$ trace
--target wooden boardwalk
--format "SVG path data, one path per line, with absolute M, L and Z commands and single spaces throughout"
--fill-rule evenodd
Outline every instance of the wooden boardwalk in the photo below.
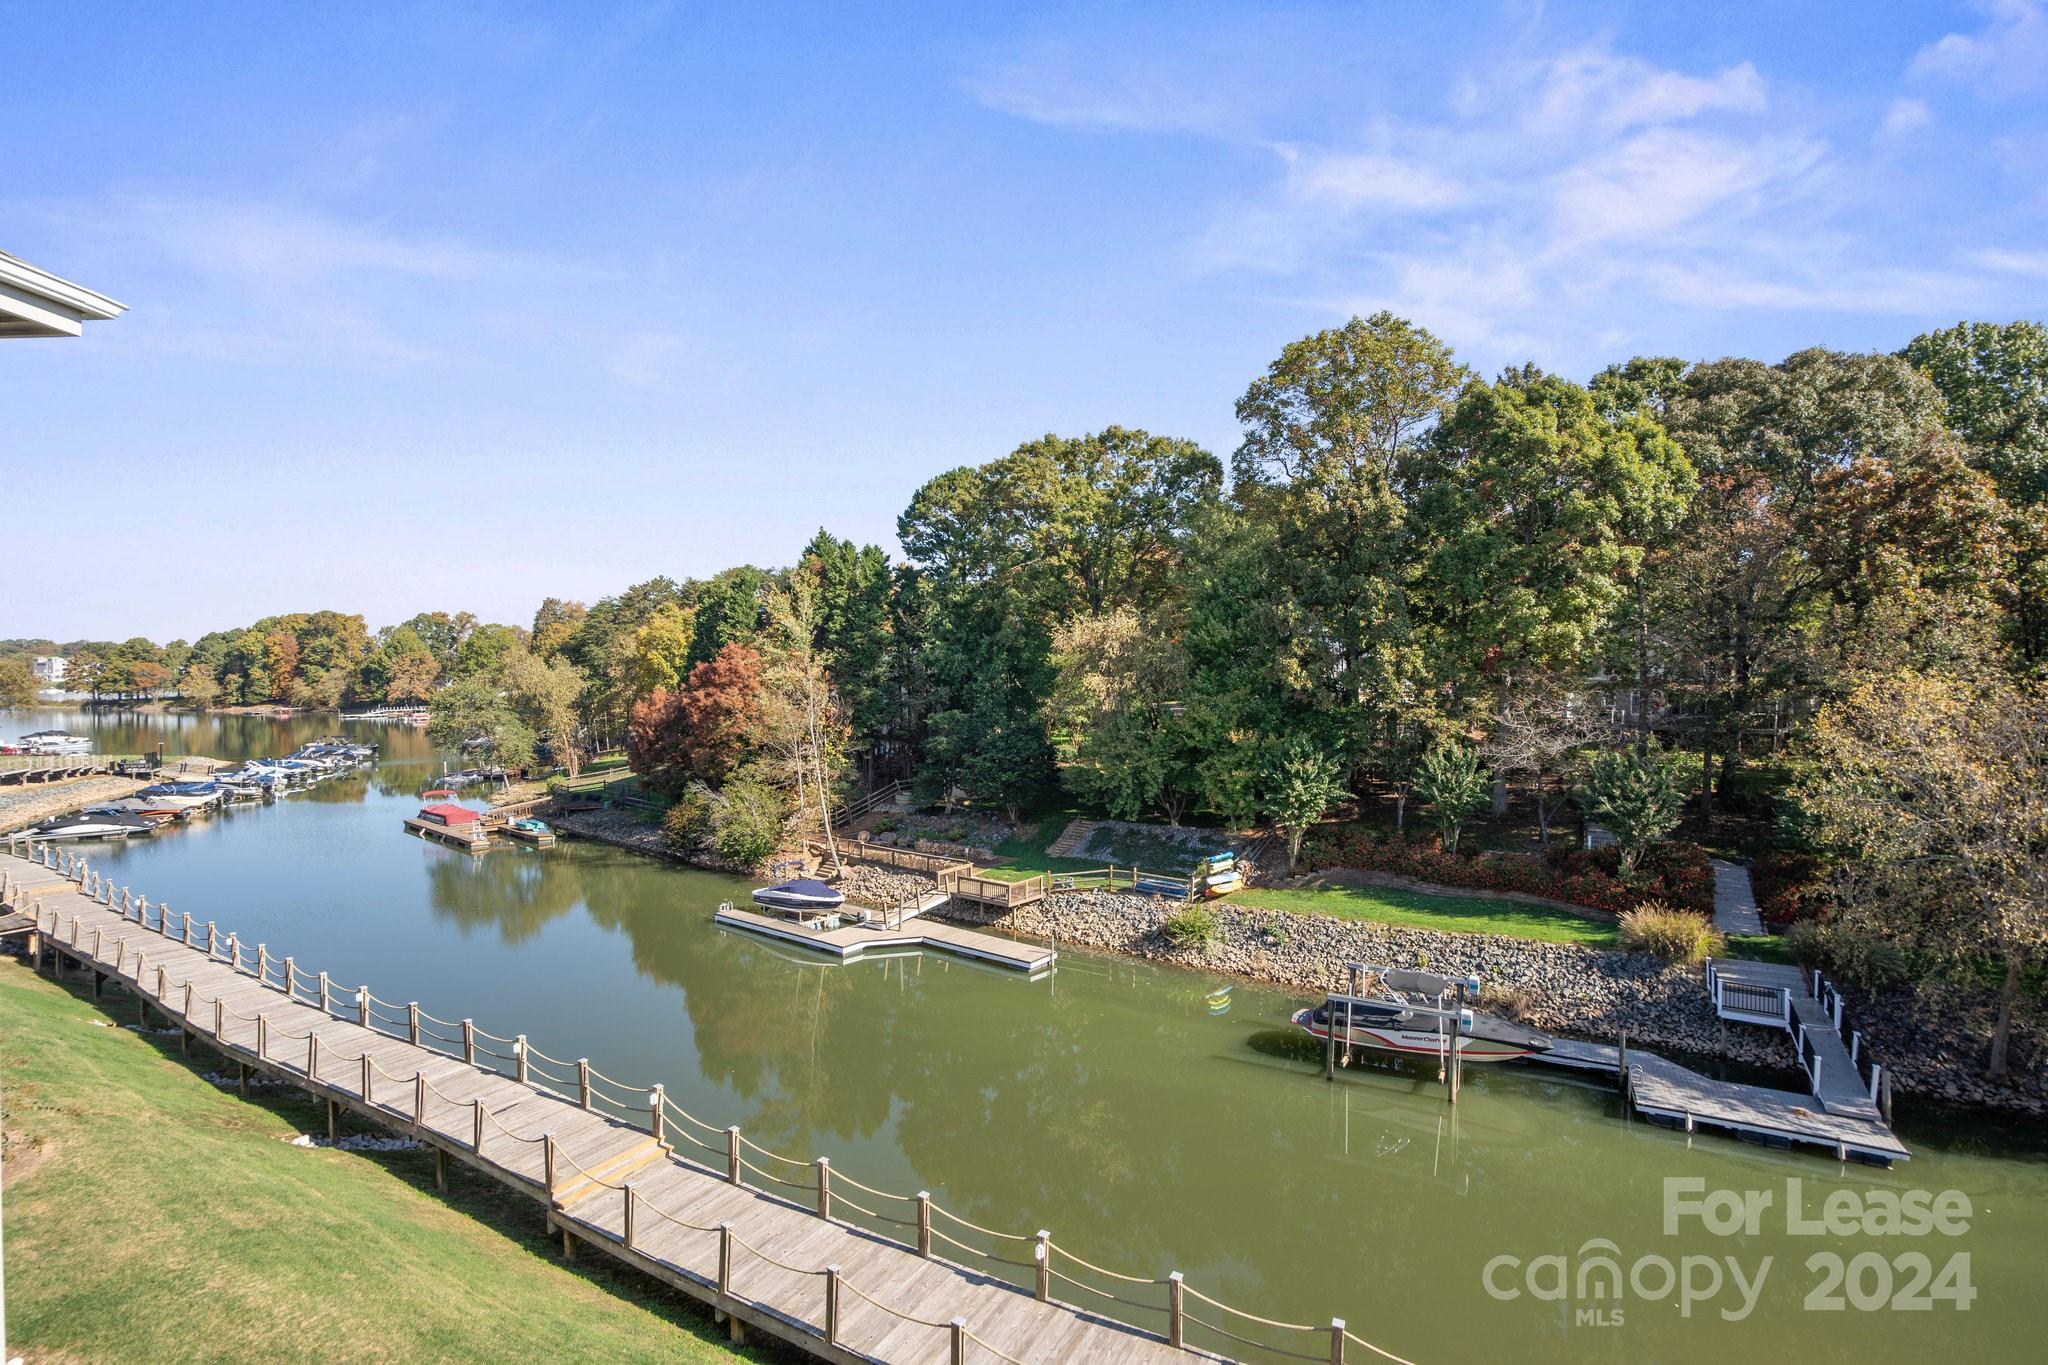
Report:
M 330 1105 L 414 1137 L 433 1151 L 438 1178 L 458 1160 L 543 1203 L 567 1253 L 593 1246 L 713 1306 L 739 1340 L 750 1328 L 788 1341 L 824 1360 L 914 1362 L 1162 1362 L 1235 1358 L 1237 1347 L 1343 1362 L 1348 1342 L 1384 1356 L 1336 1319 L 1325 1326 L 1271 1322 L 1217 1302 L 1180 1279 L 1120 1276 L 1075 1257 L 1049 1237 L 980 1229 L 921 1195 L 899 1195 L 860 1184 L 822 1159 L 797 1162 L 687 1114 L 654 1087 L 637 1091 L 527 1045 L 335 985 L 261 949 L 252 957 L 234 936 L 113 889 L 76 858 L 37 848 L 31 863 L 12 840 L 0 862 L 0 898 L 34 920 L 33 957 L 77 964 L 126 985 L 142 1002 L 235 1064 L 244 1083 L 261 1072 L 307 1089 Z M 1128 1325 L 1061 1297 L 1083 1293 L 1146 1309 L 1130 1296 L 1148 1291 L 1162 1300 L 1157 1333 Z M 948 1258 L 956 1250 L 1006 1271 Z M 856 1224 L 862 1215 L 888 1232 Z

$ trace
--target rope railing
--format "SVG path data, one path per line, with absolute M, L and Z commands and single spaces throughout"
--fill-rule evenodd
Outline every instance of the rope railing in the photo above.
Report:
M 1165 1279 L 1129 1275 L 1094 1264 L 1040 1235 L 1008 1233 L 973 1222 L 928 1199 L 879 1189 L 832 1168 L 833 1191 L 827 1198 L 823 1159 L 807 1162 L 766 1148 L 739 1132 L 704 1121 L 665 1096 L 660 1086 L 636 1087 L 596 1070 L 585 1060 L 552 1057 L 520 1036 L 508 1037 L 375 996 L 366 986 L 345 991 L 258 946 L 253 954 L 233 933 L 222 938 L 209 921 L 202 936 L 191 919 L 93 879 L 83 859 L 8 837 L 5 852 L 60 872 L 89 891 L 104 890 L 104 905 L 139 930 L 192 948 L 298 1003 L 323 1008 L 327 1017 L 427 1048 L 437 1042 L 488 1074 L 504 1074 L 488 1062 L 508 1063 L 521 1085 L 588 1108 L 600 1101 L 646 1118 L 665 1143 L 677 1135 L 708 1154 L 728 1156 L 727 1179 L 749 1173 L 770 1185 L 819 1192 L 817 1213 L 840 1207 L 874 1222 L 918 1230 L 918 1254 L 929 1258 L 934 1241 L 991 1263 L 1037 1272 L 1041 1300 L 1053 1281 L 1138 1312 L 1169 1316 L 1168 1342 L 1177 1347 L 1188 1324 L 1258 1351 L 1307 1360 L 1339 1359 L 1347 1342 L 1397 1365 L 1411 1363 L 1347 1330 L 1340 1319 L 1322 1328 L 1261 1317 L 1189 1288 L 1177 1273 Z M 440 1133 L 425 1121 L 425 1097 L 472 1113 L 477 1138 L 489 1128 L 523 1146 L 547 1146 L 549 1170 L 561 1160 L 582 1180 L 621 1193 L 633 1207 L 691 1231 L 731 1236 L 732 1244 L 790 1273 L 822 1276 L 896 1318 L 952 1333 L 956 1360 L 962 1342 L 978 1345 L 1004 1362 L 1015 1360 L 966 1330 L 959 1318 L 943 1324 L 910 1316 L 877 1301 L 829 1269 L 805 1268 L 784 1263 L 730 1233 L 730 1224 L 710 1228 L 677 1217 L 625 1186 L 591 1174 L 547 1135 L 515 1134 L 481 1099 L 457 1100 L 417 1071 L 410 1076 L 391 1072 L 366 1051 L 355 1059 L 363 1074 L 409 1085 L 415 1123 Z M 255 1024 L 261 1061 L 327 1084 L 306 1067 L 319 1046 L 312 1043 L 296 1061 L 262 1055 L 271 1043 L 308 1043 L 318 1032 L 272 1032 L 269 1016 L 233 1010 L 219 996 L 188 994 L 182 1014 L 189 1027 L 205 1024 L 193 1011 L 209 1006 L 216 1021 Z M 1310 1354 L 1255 1340 L 1186 1310 L 1183 1298 L 1191 1298 L 1230 1321 L 1279 1332 L 1331 1338 L 1330 1352 Z M 1063 1272 L 1051 1262 L 1055 1253 L 1080 1270 L 1120 1283 L 1169 1289 L 1166 1307 L 1119 1295 Z M 1033 1246 L 1033 1260 L 1019 1260 L 970 1244 L 933 1225 L 933 1215 L 993 1241 Z M 838 1186 L 917 1207 L 918 1222 L 903 1221 L 853 1201 Z M 815 1177 L 791 1181 L 739 1154 L 743 1149 Z M 159 1007 L 172 991 L 189 989 L 191 977 L 174 980 L 157 964 Z M 368 1107 L 406 1117 L 406 1107 L 382 1096 L 360 1095 Z M 728 1142 L 716 1147 L 687 1131 L 664 1129 L 670 1117 Z M 145 995 L 146 948 L 136 947 L 134 986 Z M 123 976 L 131 944 L 116 939 L 116 976 Z M 36 903 L 37 920 L 47 913 L 59 942 L 64 918 Z M 72 914 L 70 947 L 81 948 L 79 918 Z M 18 903 L 22 889 L 10 880 L 0 884 Z M 430 1024 L 458 1032 L 437 1034 Z

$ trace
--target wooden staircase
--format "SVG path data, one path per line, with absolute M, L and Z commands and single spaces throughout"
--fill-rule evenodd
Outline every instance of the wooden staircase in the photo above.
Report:
M 633 1146 L 598 1164 L 586 1173 L 570 1167 L 565 1178 L 558 1179 L 552 1195 L 555 1207 L 566 1209 L 578 1201 L 606 1189 L 607 1185 L 618 1186 L 642 1170 L 668 1160 L 672 1150 L 669 1145 L 648 1136 Z

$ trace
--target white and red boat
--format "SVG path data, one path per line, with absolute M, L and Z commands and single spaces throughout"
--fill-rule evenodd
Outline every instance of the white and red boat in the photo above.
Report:
M 1338 1045 L 1421 1058 L 1442 1058 L 1452 1040 L 1461 1059 L 1470 1062 L 1507 1061 L 1549 1051 L 1553 1041 L 1544 1033 L 1485 1013 L 1449 1007 L 1448 980 L 1424 973 L 1391 971 L 1374 975 L 1379 995 L 1331 994 L 1322 1005 L 1294 1012 L 1291 1022 L 1320 1041 L 1327 1041 L 1334 1026 Z

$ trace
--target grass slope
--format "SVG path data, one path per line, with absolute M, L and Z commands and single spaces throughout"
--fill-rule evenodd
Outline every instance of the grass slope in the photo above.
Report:
M 295 1089 L 259 1089 L 250 1103 L 201 1079 L 216 1061 L 199 1046 L 188 1064 L 171 1038 L 104 1025 L 134 1020 L 132 1001 L 111 987 L 103 1010 L 84 998 L 76 979 L 54 984 L 7 957 L 0 960 L 0 1115 L 5 1127 L 7 1292 L 10 1344 L 33 1360 L 650 1360 L 713 1362 L 779 1358 L 726 1348 L 706 1311 L 652 1281 L 587 1252 L 573 1267 L 554 1260 L 538 1206 L 451 1162 L 449 1196 L 435 1193 L 429 1153 L 370 1154 L 292 1147 L 283 1138 L 324 1128 L 324 1110 Z
M 1254 888 L 1221 898 L 1227 903 L 1245 907 L 1328 916 L 1443 932 L 1488 934 L 1601 948 L 1618 946 L 1618 930 L 1613 922 L 1583 918 L 1562 910 L 1488 899 L 1429 895 L 1386 888 L 1333 886 L 1299 890 Z

